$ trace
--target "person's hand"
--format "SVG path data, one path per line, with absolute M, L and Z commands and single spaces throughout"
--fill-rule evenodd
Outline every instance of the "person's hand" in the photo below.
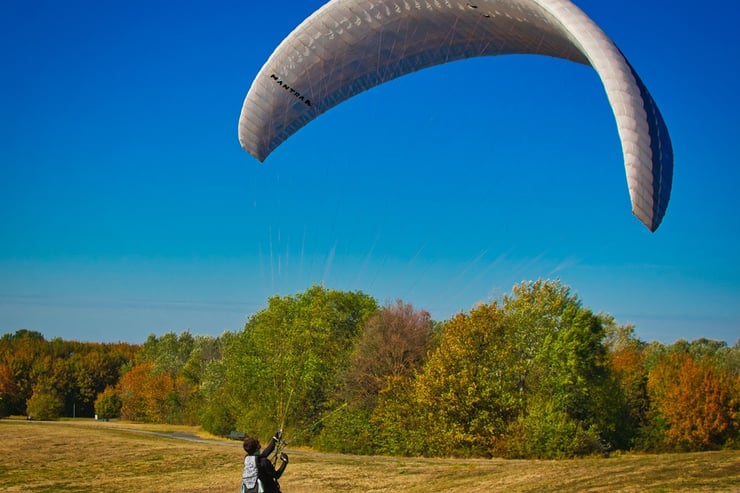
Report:
M 278 430 L 274 435 L 274 439 L 279 442 L 282 436 L 282 430 Z
M 280 460 L 286 463 L 290 462 L 289 461 L 288 456 L 286 453 L 281 453 L 280 456 Z

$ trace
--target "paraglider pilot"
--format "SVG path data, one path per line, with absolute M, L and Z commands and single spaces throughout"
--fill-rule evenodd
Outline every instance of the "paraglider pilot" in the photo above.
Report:
M 266 448 L 262 451 L 259 439 L 252 437 L 246 437 L 243 443 L 243 447 L 246 453 L 244 460 L 244 467 L 242 475 L 241 493 L 255 493 L 259 492 L 270 493 L 279 493 L 281 492 L 278 480 L 283 473 L 288 463 L 288 456 L 284 453 L 280 453 L 280 465 L 276 470 L 273 464 L 269 459 L 269 457 L 282 437 L 282 430 L 278 430 L 272 438 Z

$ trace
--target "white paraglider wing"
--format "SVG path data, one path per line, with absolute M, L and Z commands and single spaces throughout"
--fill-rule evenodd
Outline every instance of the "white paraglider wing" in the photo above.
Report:
M 354 95 L 390 80 L 420 69 L 465 58 L 506 54 L 540 54 L 591 65 L 601 78 L 614 113 L 621 141 L 633 213 L 653 232 L 659 226 L 669 201 L 673 169 L 671 142 L 663 119 L 652 97 L 622 53 L 593 21 L 568 0 L 332 0 L 308 17 L 278 46 L 257 75 L 244 101 L 239 123 L 239 140 L 244 149 L 261 161 L 294 133 L 319 115 Z

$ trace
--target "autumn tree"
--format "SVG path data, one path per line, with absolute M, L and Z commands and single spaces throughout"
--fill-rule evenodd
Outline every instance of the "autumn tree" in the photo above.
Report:
M 121 378 L 119 386 L 122 418 L 174 424 L 197 424 L 199 409 L 195 406 L 201 402 L 197 397 L 199 388 L 200 370 L 199 366 L 203 357 L 202 350 L 212 338 L 206 337 L 194 337 L 187 330 L 178 335 L 170 332 L 160 337 L 153 335 L 149 336 L 137 358 L 138 363 Z
M 121 418 L 127 420 L 160 423 L 179 424 L 178 415 L 178 391 L 175 380 L 167 373 L 162 373 L 154 370 L 154 362 L 146 361 L 131 368 L 120 380 L 118 391 L 121 403 Z
M 121 405 L 121 418 L 126 420 L 137 421 L 148 421 L 151 414 L 149 411 L 149 403 L 147 400 L 147 393 L 145 389 L 148 384 L 148 378 L 154 363 L 150 361 L 132 367 L 132 368 L 123 375 L 118 384 L 118 393 L 120 397 Z
M 0 363 L 0 419 L 11 415 L 19 406 L 14 402 L 20 393 L 13 374 L 12 368 L 7 363 Z
M 351 355 L 350 364 L 345 383 L 346 390 L 354 395 L 349 397 L 359 400 L 365 408 L 374 408 L 376 396 L 384 386 L 387 378 L 408 375 L 423 362 L 433 336 L 433 323 L 428 312 L 414 310 L 412 305 L 398 300 L 393 304 L 388 304 L 383 307 L 365 323 Z
M 33 394 L 40 392 L 44 395 L 53 395 L 62 402 L 61 416 L 93 416 L 95 397 L 108 386 L 117 383 L 121 370 L 134 356 L 139 346 L 123 343 L 113 344 L 85 343 L 57 338 L 47 341 L 40 333 L 21 329 L 13 334 L 7 334 L 0 338 L 0 404 L 1 412 L 12 414 L 26 414 L 26 407 Z
M 8 415 L 21 415 L 26 414 L 26 406 L 33 393 L 36 381 L 33 372 L 34 367 L 39 358 L 44 354 L 47 343 L 42 334 L 38 332 L 23 329 L 17 331 L 13 334 L 4 334 L 0 340 L 0 402 L 4 411 Z
M 129 345 L 121 344 L 106 344 L 88 343 L 70 357 L 71 374 L 75 384 L 70 398 L 76 407 L 76 415 L 91 417 L 95 412 L 95 403 L 97 396 L 107 388 L 115 385 L 119 381 L 121 368 L 134 358 L 135 351 L 131 351 Z
M 624 400 L 623 414 L 617 421 L 621 424 L 616 430 L 616 448 L 623 449 L 628 449 L 639 446 L 640 433 L 647 422 L 650 405 L 647 386 L 648 374 L 646 359 L 645 343 L 639 340 L 635 335 L 635 330 L 632 325 L 618 326 L 612 317 L 605 317 L 604 322 L 607 333 L 606 345 L 615 386 L 619 391 Z
M 713 363 L 711 355 L 699 353 L 700 360 L 695 359 L 690 351 L 674 350 L 656 366 L 650 375 L 649 388 L 653 404 L 653 420 L 663 429 L 662 438 L 665 444 L 675 450 L 709 450 L 721 447 L 727 440 L 736 436 L 738 429 L 739 407 L 737 381 L 735 377 Z
M 410 383 L 399 379 L 381 395 L 373 417 L 387 446 L 386 453 L 437 455 L 504 455 L 514 457 L 565 457 L 601 452 L 614 442 L 619 414 L 614 410 L 623 408 L 624 402 L 614 388 L 605 346 L 603 319 L 582 306 L 578 298 L 559 282 L 539 281 L 515 286 L 511 295 L 498 302 L 476 306 L 468 314 L 460 313 L 444 325 L 440 343 Z M 401 433 L 400 440 L 383 434 L 386 429 Z M 388 409 L 392 409 L 406 423 L 398 423 Z
M 371 415 L 381 391 L 389 385 L 389 380 L 408 377 L 423 363 L 433 337 L 433 323 L 428 312 L 414 310 L 413 306 L 398 300 L 393 304 L 386 304 L 364 324 L 351 353 L 349 365 L 336 398 L 334 407 L 343 406 L 341 410 L 330 414 L 323 421 L 324 427 L 318 442 L 322 449 L 340 452 L 369 453 L 373 451 L 375 428 L 371 421 Z
M 178 335 L 170 331 L 160 337 L 150 333 L 137 358 L 136 372 L 121 379 L 122 413 L 130 419 L 144 419 L 148 421 L 178 424 L 196 424 L 202 412 L 201 407 L 206 405 L 200 384 L 208 364 L 213 360 L 221 357 L 219 341 L 211 336 L 194 336 L 188 331 L 184 331 Z M 129 385 L 129 378 L 143 385 L 137 389 Z
M 424 430 L 409 429 L 406 444 L 414 447 L 404 452 L 428 455 L 492 455 L 508 424 L 520 412 L 519 376 L 510 366 L 513 356 L 511 340 L 505 326 L 503 313 L 497 303 L 477 305 L 469 314 L 460 313 L 444 325 L 441 341 L 419 373 L 413 386 L 414 403 L 418 410 L 418 416 L 405 411 L 404 417 Z M 397 429 L 404 424 L 386 423 L 394 418 L 380 409 L 388 429 Z M 390 445 L 395 439 L 385 436 Z M 409 405 L 402 402 L 402 408 Z

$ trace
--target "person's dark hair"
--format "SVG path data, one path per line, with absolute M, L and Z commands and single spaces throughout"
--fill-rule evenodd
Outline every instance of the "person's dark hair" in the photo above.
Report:
M 245 438 L 243 443 L 243 447 L 245 451 L 248 455 L 251 455 L 258 451 L 261 447 L 259 442 L 256 438 L 252 437 Z

